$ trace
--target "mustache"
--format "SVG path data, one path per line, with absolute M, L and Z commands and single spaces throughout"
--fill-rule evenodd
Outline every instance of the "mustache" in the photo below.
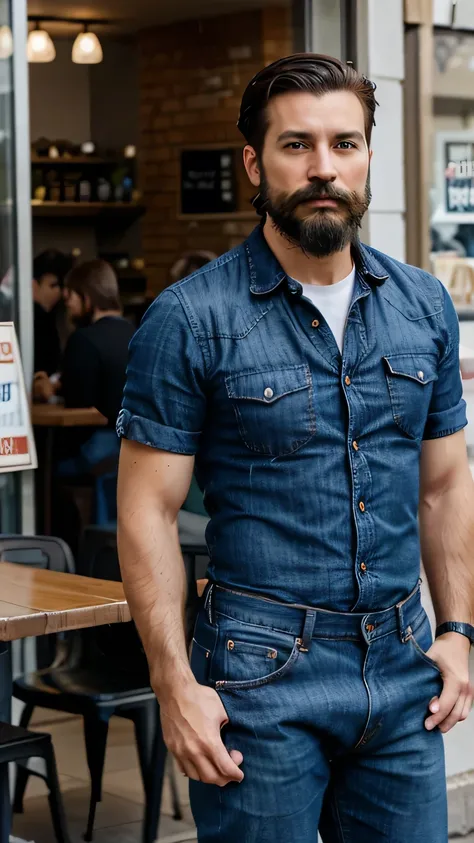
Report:
M 330 182 L 315 182 L 305 187 L 300 189 L 283 200 L 280 207 L 284 213 L 292 213 L 299 205 L 303 203 L 320 199 L 329 199 L 337 201 L 347 206 L 351 205 L 353 200 L 353 196 L 351 192 L 342 190 L 337 188 Z

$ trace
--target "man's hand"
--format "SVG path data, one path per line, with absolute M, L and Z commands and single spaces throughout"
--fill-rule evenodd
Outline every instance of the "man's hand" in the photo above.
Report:
M 190 778 L 222 787 L 232 781 L 241 782 L 245 776 L 238 766 L 243 762 L 243 755 L 234 749 L 228 752 L 223 743 L 220 734 L 221 729 L 228 721 L 227 714 L 218 694 L 212 689 L 192 681 L 178 692 L 160 694 L 160 711 L 164 739 L 169 751 L 174 755 L 182 772 Z
M 439 698 L 435 697 L 430 701 L 429 708 L 431 715 L 425 720 L 425 726 L 429 731 L 438 726 L 441 732 L 446 733 L 457 723 L 464 720 L 468 717 L 472 706 L 474 691 L 469 678 L 469 658 L 470 642 L 466 637 L 458 633 L 450 632 L 438 637 L 426 654 L 440 667 L 444 684 L 443 690 Z

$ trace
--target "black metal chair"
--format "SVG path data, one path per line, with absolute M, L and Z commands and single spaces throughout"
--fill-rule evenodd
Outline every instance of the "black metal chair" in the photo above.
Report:
M 59 657 L 47 668 L 22 677 L 14 682 L 14 696 L 26 704 L 19 724 L 26 729 L 35 706 L 79 714 L 83 717 L 87 759 L 91 777 L 91 798 L 85 840 L 91 842 L 97 802 L 101 801 L 101 786 L 110 716 L 116 715 L 133 720 L 145 795 L 145 815 L 142 843 L 153 843 L 157 835 L 166 758 L 166 749 L 162 737 L 158 705 L 150 686 L 146 657 L 133 623 L 82 630 L 68 634 Z M 90 527 L 85 531 L 77 565 L 77 574 L 113 580 L 120 579 L 115 529 Z M 197 600 L 194 571 L 194 557 L 205 552 L 202 545 L 184 549 L 190 586 L 189 591 L 188 632 L 191 628 Z M 29 772 L 28 768 L 19 768 L 15 791 L 14 810 L 21 810 Z M 182 819 L 173 771 L 170 765 L 174 818 Z
M 48 797 L 54 830 L 57 843 L 71 843 L 67 827 L 57 772 L 54 752 L 50 735 L 46 734 L 28 731 L 23 728 L 0 722 L 0 765 L 6 765 L 11 762 L 18 762 L 35 757 L 44 759 L 46 767 L 46 775 L 41 777 L 45 779 L 49 792 Z M 33 770 L 31 774 L 38 775 Z

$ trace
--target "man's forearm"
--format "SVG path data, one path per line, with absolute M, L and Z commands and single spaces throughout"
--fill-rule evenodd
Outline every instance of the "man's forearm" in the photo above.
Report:
M 466 474 L 463 481 L 432 496 L 421 500 L 419 513 L 422 556 L 438 624 L 449 621 L 474 623 L 474 487 L 470 475 Z
M 158 513 L 137 508 L 131 516 L 119 517 L 118 538 L 120 562 L 125 593 L 148 659 L 152 685 L 158 697 L 170 686 L 192 680 L 186 649 L 184 618 L 184 609 L 186 594 L 186 577 L 178 537 L 177 524 L 169 521 Z

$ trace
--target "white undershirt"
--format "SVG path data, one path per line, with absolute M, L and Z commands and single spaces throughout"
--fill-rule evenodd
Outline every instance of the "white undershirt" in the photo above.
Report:
M 340 351 L 342 352 L 344 334 L 347 316 L 351 304 L 355 280 L 355 265 L 348 276 L 339 282 L 331 285 L 324 285 L 302 284 L 303 295 L 313 303 L 324 317 L 332 331 Z

